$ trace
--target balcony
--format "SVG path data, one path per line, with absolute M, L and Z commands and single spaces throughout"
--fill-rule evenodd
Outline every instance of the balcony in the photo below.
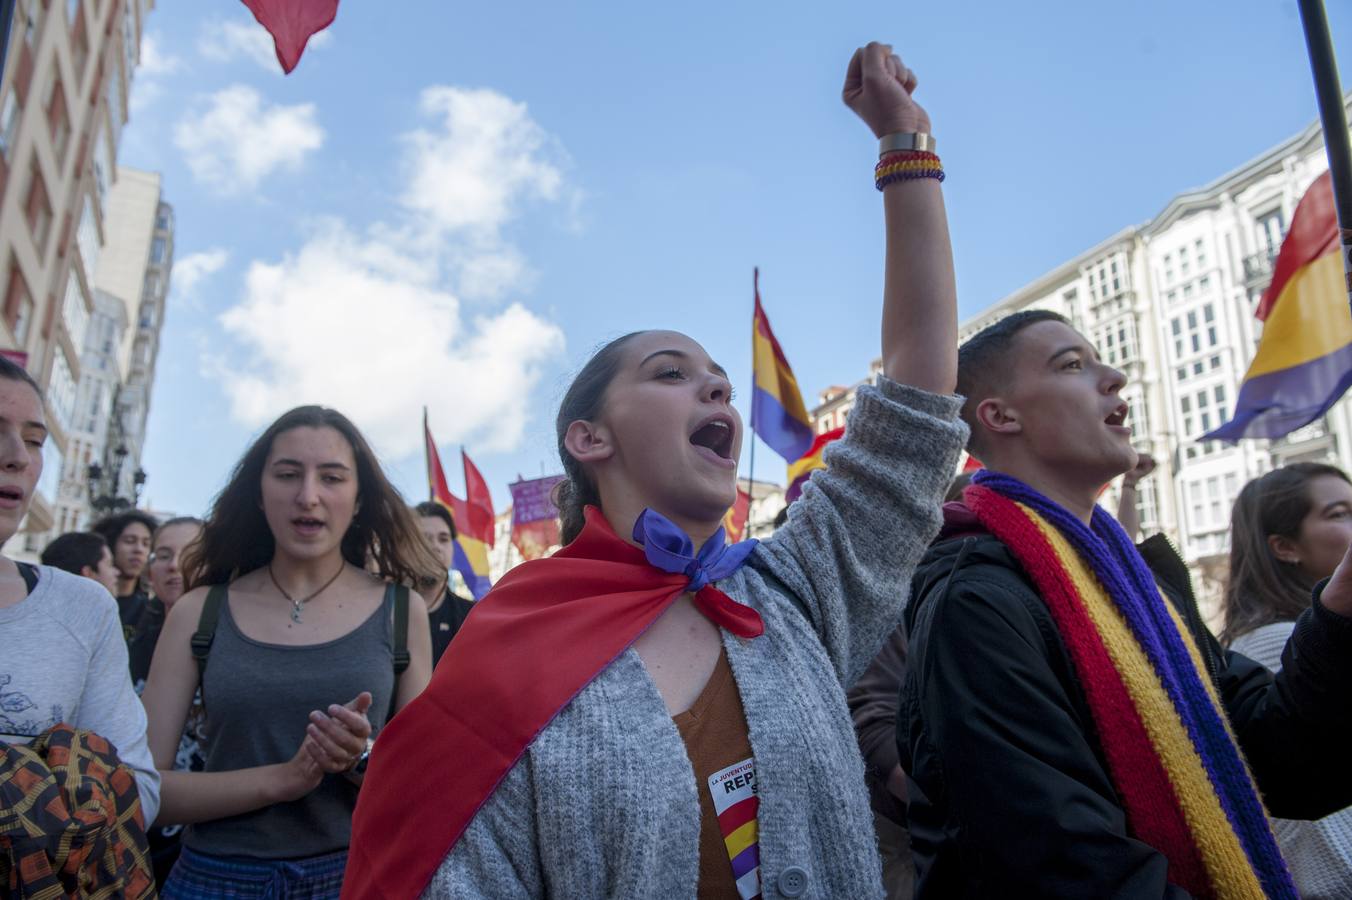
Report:
M 1246 288 L 1251 290 L 1256 288 L 1265 287 L 1271 278 L 1276 254 L 1266 250 L 1248 256 L 1243 259 L 1244 279 Z

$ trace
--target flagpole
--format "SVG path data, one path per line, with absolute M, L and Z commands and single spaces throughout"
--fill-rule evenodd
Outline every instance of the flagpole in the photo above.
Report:
M 1331 176 L 1335 207 L 1340 230 L 1345 279 L 1349 303 L 1352 308 L 1352 155 L 1343 97 L 1323 0 L 1297 0 L 1308 50 Z
M 423 409 L 424 425 L 424 445 L 425 467 L 426 479 L 428 483 L 429 501 L 436 501 L 437 499 L 431 475 L 431 462 L 429 442 L 430 432 L 428 418 L 428 411 L 425 405 Z
M 756 437 L 754 422 L 756 379 L 756 345 L 755 334 L 756 322 L 754 302 L 753 303 L 752 377 L 749 382 L 750 404 L 750 414 L 751 420 L 748 430 L 750 441 L 750 453 L 748 479 L 749 484 L 748 493 L 749 497 L 746 524 L 744 528 L 744 534 L 748 537 L 752 536 L 752 512 L 754 497 L 754 472 Z M 758 267 L 753 267 L 753 296 L 758 298 Z

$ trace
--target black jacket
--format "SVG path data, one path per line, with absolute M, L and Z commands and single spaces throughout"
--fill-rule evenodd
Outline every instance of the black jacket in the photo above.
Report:
M 918 875 L 916 898 L 965 897 L 1181 898 L 1188 895 L 1166 881 L 1166 858 L 1127 833 L 1124 810 L 1113 786 L 1085 697 L 1051 615 L 1007 547 L 987 533 L 939 539 L 916 572 L 905 622 L 910 635 L 911 671 L 903 692 L 898 724 L 899 757 L 912 782 L 908 818 Z M 1299 620 L 1276 677 L 1248 658 L 1223 650 L 1202 625 L 1182 561 L 1162 538 L 1141 548 L 1162 586 L 1198 638 L 1234 729 L 1271 814 L 1286 818 L 1314 819 L 1352 804 L 1352 766 L 1346 759 L 1352 725 L 1352 621 L 1328 612 L 1317 600 Z

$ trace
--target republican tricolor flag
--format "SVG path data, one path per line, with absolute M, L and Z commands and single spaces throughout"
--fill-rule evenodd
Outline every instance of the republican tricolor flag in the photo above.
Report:
M 813 430 L 798 385 L 761 305 L 758 286 L 758 269 L 754 275 L 755 295 L 753 326 L 753 381 L 751 424 L 755 433 L 788 462 L 797 461 L 809 448 L 813 439 Z
M 1279 438 L 1323 415 L 1352 384 L 1352 318 L 1349 314 L 1331 177 L 1327 172 L 1313 183 L 1299 203 L 1275 264 L 1273 278 L 1255 313 L 1264 324 L 1256 354 L 1240 385 L 1233 418 L 1202 439 Z
M 424 425 L 427 468 L 431 500 L 440 504 L 450 511 L 456 526 L 457 535 L 452 567 L 462 575 L 475 600 L 481 599 L 491 588 L 487 550 L 494 545 L 494 515 L 491 494 L 483 477 L 462 449 L 462 458 L 466 487 L 466 499 L 457 498 L 448 487 L 437 449 L 424 413 Z
M 801 457 L 790 464 L 787 471 L 788 481 L 785 498 L 786 503 L 792 503 L 800 496 L 813 471 L 826 468 L 824 453 L 827 446 L 844 435 L 845 427 L 841 426 L 816 436 L 809 448 Z

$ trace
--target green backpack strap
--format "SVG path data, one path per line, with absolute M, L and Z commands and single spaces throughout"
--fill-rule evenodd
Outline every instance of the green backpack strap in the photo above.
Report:
M 190 641 L 191 651 L 197 665 L 199 678 L 198 687 L 202 686 L 210 650 L 219 618 L 221 606 L 227 596 L 227 587 L 223 585 L 215 585 L 210 588 L 200 613 L 197 628 Z
M 387 592 L 393 591 L 394 608 L 393 635 L 393 665 L 397 683 L 399 676 L 409 667 L 411 659 L 408 649 L 408 625 L 410 594 L 408 586 L 392 584 L 387 588 Z
M 386 590 L 386 599 L 393 597 L 394 609 L 393 631 L 392 638 L 393 666 L 395 681 L 386 718 L 386 724 L 393 718 L 397 708 L 399 682 L 401 674 L 410 666 L 411 658 L 407 647 L 408 641 L 408 622 L 410 595 L 409 588 L 404 585 L 389 584 Z

